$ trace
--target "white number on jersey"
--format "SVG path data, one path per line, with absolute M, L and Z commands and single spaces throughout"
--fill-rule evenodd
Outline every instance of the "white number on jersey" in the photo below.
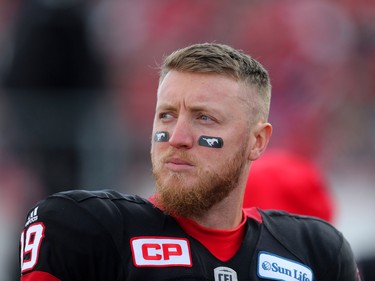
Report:
M 42 223 L 36 223 L 29 226 L 26 231 L 24 230 L 21 234 L 20 247 L 21 247 L 20 251 L 21 267 L 22 272 L 30 270 L 34 268 L 38 261 L 41 244 L 44 237 L 44 233 L 45 227 Z

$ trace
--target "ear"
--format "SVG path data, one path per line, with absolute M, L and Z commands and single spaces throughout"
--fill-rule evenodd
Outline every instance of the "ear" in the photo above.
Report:
M 266 148 L 269 142 L 270 138 L 272 134 L 272 125 L 269 123 L 259 123 L 254 126 L 254 127 L 252 131 L 252 138 L 253 138 L 251 150 L 249 154 L 249 160 L 253 161 L 257 159 L 262 155 Z

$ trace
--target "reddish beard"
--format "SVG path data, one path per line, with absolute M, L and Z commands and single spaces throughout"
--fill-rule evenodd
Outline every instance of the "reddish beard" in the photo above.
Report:
M 185 151 L 177 151 L 171 148 L 157 160 L 152 156 L 153 175 L 156 181 L 157 194 L 155 197 L 156 204 L 162 206 L 164 211 L 169 214 L 190 218 L 200 218 L 202 215 L 216 204 L 226 198 L 237 185 L 245 163 L 244 154 L 245 156 L 245 146 L 239 149 L 227 163 L 222 163 L 221 167 L 218 172 L 206 170 L 198 164 L 199 162 Z M 194 175 L 163 170 L 163 165 L 166 159 L 174 155 L 190 163 L 194 163 L 196 171 Z M 198 179 L 195 186 L 187 186 L 186 179 L 192 176 Z

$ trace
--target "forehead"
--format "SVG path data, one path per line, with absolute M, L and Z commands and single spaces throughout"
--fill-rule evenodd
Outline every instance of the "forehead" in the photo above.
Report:
M 184 103 L 205 103 L 209 105 L 234 103 L 232 104 L 242 104 L 249 99 L 245 86 L 234 79 L 223 75 L 207 73 L 195 73 L 175 71 L 170 71 L 159 86 L 158 93 L 158 104 L 179 102 L 183 100 Z

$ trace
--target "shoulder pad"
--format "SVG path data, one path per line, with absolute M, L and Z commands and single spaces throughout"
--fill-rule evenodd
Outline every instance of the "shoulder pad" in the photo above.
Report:
M 57 193 L 50 196 L 51 197 L 59 197 L 68 198 L 73 200 L 77 202 L 81 202 L 86 200 L 89 199 L 96 198 L 100 199 L 119 200 L 124 200 L 135 203 L 142 204 L 148 202 L 144 199 L 136 195 L 123 194 L 116 191 L 114 190 L 106 189 L 104 190 L 93 191 L 85 190 L 74 190 Z
M 261 211 L 264 225 L 274 238 L 276 239 L 288 249 L 296 256 L 305 261 L 306 261 L 312 257 L 326 257 L 333 260 L 340 251 L 344 239 L 342 234 L 328 222 L 318 218 L 307 216 L 296 215 L 281 211 L 265 210 Z

